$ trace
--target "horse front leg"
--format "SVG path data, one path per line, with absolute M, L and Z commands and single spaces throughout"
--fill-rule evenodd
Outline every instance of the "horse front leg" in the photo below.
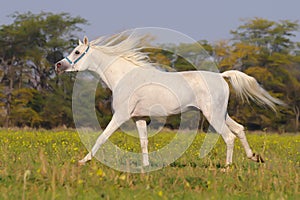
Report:
M 107 140 L 112 134 L 114 131 L 118 129 L 120 125 L 126 121 L 127 120 L 121 120 L 115 115 L 114 114 L 111 120 L 108 125 L 103 132 L 97 139 L 95 144 L 94 145 L 91 151 L 82 159 L 78 161 L 78 162 L 79 165 L 83 165 L 87 162 L 91 160 L 93 156 L 95 156 L 96 153 L 102 144 L 104 144 Z
M 140 141 L 141 146 L 142 150 L 143 160 L 143 166 L 149 166 L 149 162 L 148 147 L 148 140 L 147 129 L 147 125 L 145 120 L 139 120 L 135 122 L 138 130 Z

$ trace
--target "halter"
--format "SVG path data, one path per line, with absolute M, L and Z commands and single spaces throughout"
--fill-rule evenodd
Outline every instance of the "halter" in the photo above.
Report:
M 88 51 L 90 47 L 91 46 L 88 46 L 84 53 L 73 62 L 74 61 L 72 61 L 67 57 L 64 58 L 69 62 L 69 65 L 70 63 L 73 67 L 80 59 L 84 58 L 83 57 Z

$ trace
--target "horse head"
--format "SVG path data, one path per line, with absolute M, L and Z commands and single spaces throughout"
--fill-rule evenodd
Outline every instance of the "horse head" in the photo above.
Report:
M 55 64 L 55 71 L 59 74 L 63 73 L 64 72 L 78 71 L 82 71 L 86 70 L 88 66 L 85 66 L 82 61 L 86 58 L 86 55 L 89 51 L 90 47 L 89 42 L 87 37 L 85 36 L 82 43 L 79 39 L 79 43 L 77 47 L 75 47 L 71 54 L 59 61 Z

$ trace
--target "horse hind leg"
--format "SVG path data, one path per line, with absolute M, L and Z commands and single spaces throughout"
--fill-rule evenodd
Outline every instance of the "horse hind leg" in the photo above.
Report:
M 227 166 L 231 164 L 232 164 L 233 153 L 234 145 L 234 141 L 236 137 L 235 134 L 233 134 L 225 122 L 225 121 L 224 117 L 217 117 L 213 118 L 212 115 L 207 112 L 203 112 L 204 115 L 212 127 L 221 135 L 223 139 L 226 144 L 226 164 Z M 223 116 L 221 115 L 215 115 L 218 116 Z
M 253 154 L 251 149 L 246 138 L 245 132 L 244 131 L 244 127 L 240 124 L 236 122 L 227 114 L 226 117 L 226 123 L 227 125 L 230 129 L 240 140 L 246 152 L 247 157 L 250 158 L 251 158 Z
M 235 136 L 230 130 L 224 122 L 224 125 L 221 130 L 220 132 L 223 139 L 226 144 L 226 165 L 228 165 L 232 164 L 233 153 L 234 145 Z
M 251 148 L 250 147 L 248 142 L 244 131 L 244 127 L 240 124 L 235 121 L 227 114 L 226 117 L 226 123 L 229 128 L 240 140 L 245 150 L 247 157 L 253 161 L 258 162 L 259 162 L 263 163 L 264 161 L 262 157 L 258 154 L 253 153 Z

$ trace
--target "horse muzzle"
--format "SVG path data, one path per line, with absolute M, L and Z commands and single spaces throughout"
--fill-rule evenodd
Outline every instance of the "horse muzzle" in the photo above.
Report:
M 69 64 L 65 62 L 62 60 L 58 62 L 55 64 L 55 70 L 57 74 L 61 74 L 65 72 L 65 71 L 71 67 L 70 65 L 69 67 Z

